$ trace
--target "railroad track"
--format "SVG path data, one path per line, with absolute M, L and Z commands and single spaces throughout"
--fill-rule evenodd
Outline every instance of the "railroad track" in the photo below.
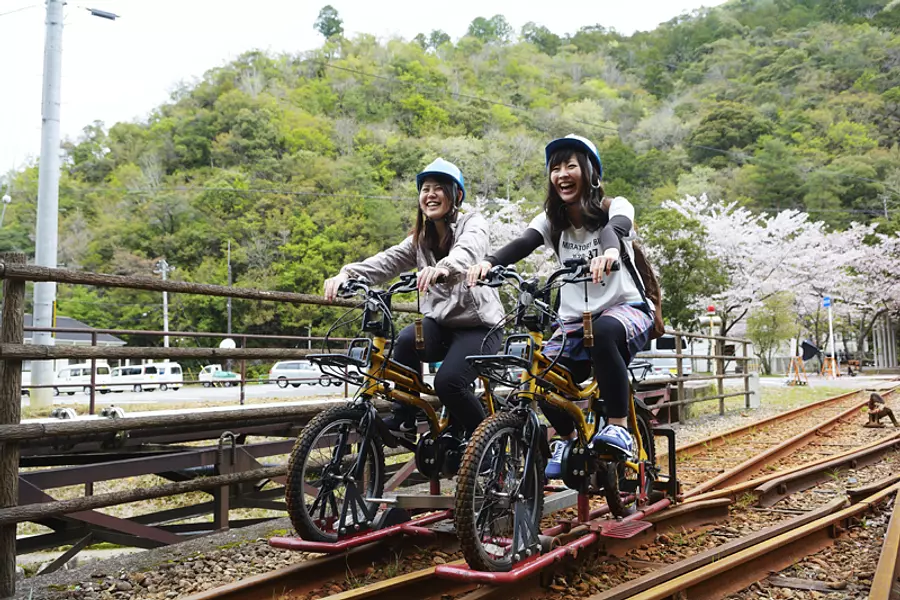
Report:
M 732 461 L 732 467 L 719 472 L 712 486 L 697 482 L 686 492 L 685 504 L 648 518 L 655 526 L 643 534 L 628 540 L 602 540 L 588 552 L 579 552 L 581 559 L 598 551 L 619 557 L 636 545 L 647 545 L 662 531 L 700 526 L 727 518 L 728 504 L 738 496 L 753 493 L 761 503 L 772 503 L 791 494 L 816 485 L 839 460 L 850 466 L 861 466 L 900 446 L 900 437 L 887 430 L 867 430 L 880 438 L 846 451 L 844 445 L 821 443 L 818 459 L 788 468 L 787 456 L 811 445 L 816 438 L 854 417 L 865 403 L 860 392 L 853 392 L 811 405 L 760 423 L 727 432 L 678 449 L 677 458 L 712 460 L 714 453 L 745 440 L 767 435 L 770 441 L 752 460 Z M 509 586 L 485 586 L 436 578 L 434 565 L 406 564 L 396 576 L 365 584 L 371 574 L 375 580 L 386 573 L 400 571 L 402 562 L 412 555 L 427 559 L 437 551 L 445 564 L 460 562 L 454 535 L 439 528 L 423 550 L 423 540 L 407 537 L 393 538 L 341 555 L 311 559 L 298 565 L 190 596 L 188 600 L 205 600 L 210 598 L 307 600 L 312 597 L 333 600 L 365 598 L 478 599 L 540 596 L 541 584 L 550 584 L 546 573 L 533 575 Z M 840 515 L 832 524 L 859 514 L 842 512 L 851 509 L 833 504 L 769 528 L 757 538 L 743 538 L 714 551 L 715 557 L 726 551 L 745 557 L 742 553 L 770 539 L 780 539 L 792 530 Z M 668 588 L 652 589 L 705 567 L 701 558 L 657 573 L 655 583 L 639 593 L 657 594 Z M 783 469 L 748 482 L 746 472 L 758 473 L 774 463 Z M 865 499 L 869 508 L 891 493 L 882 490 L 878 500 Z M 336 581 L 353 582 L 350 590 L 332 584 Z M 663 581 L 658 580 L 664 573 L 678 573 Z M 720 589 L 709 583 L 697 583 L 711 589 Z M 579 560 L 574 556 L 565 556 L 567 560 Z M 711 575 L 704 580 L 719 581 Z M 691 591 L 691 599 L 701 592 Z

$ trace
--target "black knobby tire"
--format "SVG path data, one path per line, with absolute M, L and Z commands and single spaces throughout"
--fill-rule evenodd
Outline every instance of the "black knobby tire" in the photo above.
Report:
M 325 410 L 312 419 L 302 431 L 292 451 L 288 465 L 285 492 L 287 509 L 294 528 L 302 539 L 323 542 L 334 542 L 339 538 L 337 528 L 332 526 L 339 519 L 346 496 L 338 497 L 338 492 L 346 493 L 346 486 L 337 486 L 332 497 L 334 501 L 329 503 L 330 514 L 325 514 L 326 520 L 335 519 L 329 526 L 309 513 L 317 499 L 304 492 L 304 484 L 318 486 L 321 494 L 322 479 L 315 480 L 316 470 L 312 462 L 314 457 L 319 459 L 319 470 L 323 471 L 332 455 L 328 446 L 316 448 L 317 442 L 328 432 L 338 432 L 341 427 L 347 427 L 356 434 L 360 434 L 360 424 L 365 413 L 365 409 L 341 406 Z M 360 487 L 360 491 L 364 498 L 381 497 L 385 482 L 385 462 L 382 444 L 376 435 L 366 441 L 366 456 L 364 470 L 364 481 Z M 341 470 L 341 474 L 348 474 L 360 450 L 360 442 L 348 444 Z M 368 511 L 374 511 L 375 505 L 367 502 Z
M 486 528 L 487 521 L 479 518 L 491 491 L 487 488 L 510 483 L 516 479 L 523 482 L 519 490 L 523 495 L 529 521 L 534 529 L 538 532 L 543 509 L 544 458 L 540 451 L 533 452 L 530 473 L 524 473 L 527 444 L 524 438 L 526 415 L 502 412 L 488 418 L 477 428 L 468 445 L 457 478 L 457 492 L 454 518 L 457 532 L 465 559 L 471 568 L 483 571 L 505 572 L 510 570 L 516 561 L 512 548 L 503 549 L 500 545 L 491 543 L 492 538 L 512 538 L 512 508 L 507 510 L 507 515 L 490 520 L 490 527 Z M 487 453 L 492 446 L 495 452 Z M 498 460 L 498 456 L 503 456 L 503 461 Z
M 636 478 L 635 472 L 627 467 L 620 461 L 607 462 L 600 475 L 604 490 L 604 495 L 612 515 L 616 517 L 625 517 L 632 513 L 637 502 L 635 497 L 627 501 L 622 493 L 623 483 L 627 480 Z M 655 442 L 652 434 L 649 415 L 639 409 L 636 416 L 642 444 L 647 454 L 647 463 L 655 465 L 656 459 Z M 649 492 L 652 485 L 652 480 L 648 471 L 645 475 L 645 492 Z

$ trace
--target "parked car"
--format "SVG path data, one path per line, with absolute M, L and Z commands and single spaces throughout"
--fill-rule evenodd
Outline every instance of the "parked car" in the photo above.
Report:
M 78 391 L 82 391 L 86 394 L 90 394 L 91 376 L 91 364 L 76 364 L 68 366 L 57 371 L 54 382 L 54 395 L 65 393 L 71 395 Z M 106 364 L 97 364 L 95 370 L 95 381 L 96 389 L 104 394 L 110 391 L 109 385 L 112 381 L 110 367 Z
M 182 387 L 184 380 L 182 368 L 180 364 L 171 362 L 156 363 L 158 371 L 159 391 L 167 391 L 170 387 L 176 391 Z
M 205 366 L 198 375 L 198 379 L 204 387 L 222 386 L 227 387 L 238 385 L 239 374 L 225 370 L 221 365 L 215 364 Z
M 325 375 L 314 365 L 308 361 L 299 360 L 279 361 L 269 370 L 268 382 L 277 384 L 281 388 L 286 388 L 289 384 L 297 388 L 302 384 L 327 386 L 332 385 L 336 386 L 341 384 L 340 380 Z
M 21 390 L 21 394 L 26 396 L 30 396 L 30 390 L 26 387 L 31 385 L 31 371 L 22 371 Z
M 675 337 L 670 335 L 664 335 L 656 339 L 649 341 L 644 347 L 642 351 L 655 354 L 671 354 L 671 358 L 667 357 L 657 357 L 642 359 L 650 363 L 650 368 L 645 381 L 669 379 L 677 377 L 678 360 L 675 356 L 676 350 Z M 688 359 L 682 359 L 682 374 L 686 376 L 692 374 L 692 361 Z M 682 354 L 689 354 L 686 348 L 682 350 Z
M 112 371 L 112 383 L 117 384 L 112 389 L 116 392 L 124 392 L 130 386 L 133 392 L 151 391 L 155 390 L 159 386 L 158 379 L 159 374 L 158 365 L 154 364 L 145 364 L 141 365 L 132 365 L 116 367 Z

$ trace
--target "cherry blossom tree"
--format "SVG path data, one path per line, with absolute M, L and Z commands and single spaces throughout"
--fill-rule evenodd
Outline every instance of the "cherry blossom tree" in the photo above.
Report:
M 511 200 L 500 198 L 489 200 L 483 197 L 476 197 L 472 202 L 468 210 L 481 213 L 488 220 L 490 233 L 491 249 L 496 250 L 522 235 L 529 223 L 542 209 L 541 207 L 528 207 L 524 199 L 518 200 Z M 549 274 L 558 267 L 555 256 L 549 249 L 540 248 L 519 264 L 519 271 L 524 274 L 535 275 L 543 277 Z
M 823 297 L 827 295 L 839 298 L 860 285 L 853 280 L 854 269 L 861 264 L 871 264 L 870 256 L 878 249 L 863 242 L 873 234 L 873 227 L 855 224 L 843 232 L 830 232 L 824 223 L 810 220 L 809 214 L 789 209 L 775 214 L 755 214 L 735 203 L 727 204 L 706 198 L 688 196 L 682 200 L 664 204 L 701 223 L 707 231 L 708 251 L 723 264 L 729 283 L 725 290 L 708 299 L 715 304 L 722 319 L 721 334 L 726 334 L 747 315 L 748 311 L 778 292 L 792 291 L 796 299 L 795 307 L 799 317 L 815 320 Z M 840 310 L 852 310 L 849 302 Z

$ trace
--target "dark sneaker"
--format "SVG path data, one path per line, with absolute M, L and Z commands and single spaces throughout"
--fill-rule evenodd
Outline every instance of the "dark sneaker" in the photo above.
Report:
M 603 428 L 599 433 L 595 435 L 592 441 L 594 443 L 603 443 L 625 453 L 628 458 L 633 459 L 636 453 L 634 440 L 630 432 L 621 426 L 610 424 Z
M 562 465 L 561 463 L 567 442 L 562 440 L 558 440 L 552 443 L 551 456 L 549 459 L 545 469 L 545 475 L 547 479 L 560 479 L 562 475 Z

